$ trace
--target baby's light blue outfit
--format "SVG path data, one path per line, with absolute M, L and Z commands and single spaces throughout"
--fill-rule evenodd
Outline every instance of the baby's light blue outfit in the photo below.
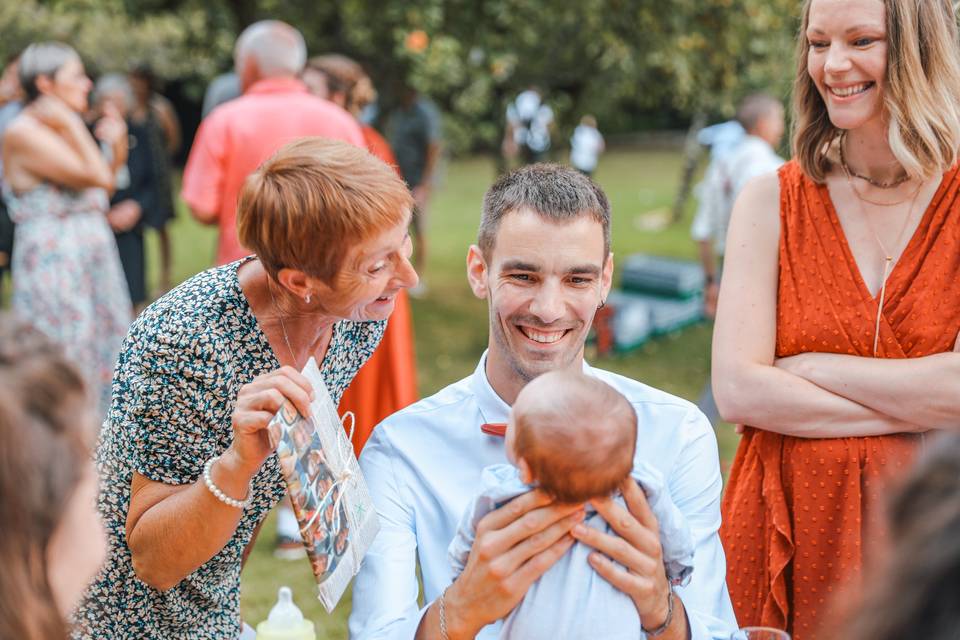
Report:
M 605 640 L 635 640 L 645 637 L 637 611 L 631 599 L 611 585 L 590 566 L 587 559 L 593 549 L 577 541 L 529 590 L 517 607 L 505 618 L 499 637 L 503 639 L 530 640 L 559 640 L 587 638 L 601 638 Z M 660 527 L 660 538 L 667 577 L 674 585 L 686 584 L 693 569 L 694 549 L 692 535 L 684 517 L 670 497 L 661 474 L 654 467 L 636 461 L 632 476 L 643 489 Z M 484 467 L 481 476 L 481 489 L 462 517 L 457 534 L 449 546 L 454 581 L 463 570 L 475 537 L 478 522 L 486 514 L 535 487 L 521 482 L 518 468 L 506 463 Z M 588 506 L 585 524 L 608 533 L 614 532 L 598 513 Z M 618 493 L 614 501 L 624 505 L 623 497 Z

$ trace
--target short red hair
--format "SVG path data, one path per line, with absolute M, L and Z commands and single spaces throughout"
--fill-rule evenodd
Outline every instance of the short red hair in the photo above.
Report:
M 392 168 L 365 150 L 341 141 L 318 137 L 307 137 L 285 145 L 246 179 L 238 199 L 237 231 L 240 243 L 256 253 L 267 272 L 275 279 L 281 268 L 294 268 L 332 284 L 351 247 L 406 221 L 413 206 L 413 199 L 407 187 Z

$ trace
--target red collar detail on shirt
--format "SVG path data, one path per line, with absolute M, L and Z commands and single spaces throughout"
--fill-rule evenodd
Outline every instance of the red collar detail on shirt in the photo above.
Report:
M 484 434 L 500 437 L 504 437 L 506 432 L 507 425 L 502 423 L 485 423 L 481 425 L 481 430 Z

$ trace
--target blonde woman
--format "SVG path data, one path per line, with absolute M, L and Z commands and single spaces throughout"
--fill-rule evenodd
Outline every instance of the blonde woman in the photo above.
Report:
M 960 354 L 953 353 L 960 325 L 960 181 L 956 164 L 960 133 L 960 56 L 955 18 L 950 0 L 807 0 L 803 8 L 794 94 L 794 160 L 777 172 L 749 183 L 734 206 L 714 340 L 714 376 L 717 404 L 726 420 L 745 425 L 724 500 L 722 534 L 728 560 L 728 582 L 739 624 L 784 627 L 798 640 L 816 637 L 818 624 L 834 593 L 856 582 L 888 483 L 905 471 L 928 430 L 960 425 Z

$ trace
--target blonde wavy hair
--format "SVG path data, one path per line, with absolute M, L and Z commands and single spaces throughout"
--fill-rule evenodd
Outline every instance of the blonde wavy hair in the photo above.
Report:
M 956 162 L 960 145 L 960 46 L 955 10 L 951 0 L 882 0 L 885 7 L 887 58 L 883 105 L 889 119 L 888 138 L 891 150 L 908 174 L 914 177 L 927 178 L 944 172 Z M 797 68 L 793 93 L 793 152 L 805 173 L 815 181 L 822 183 L 832 164 L 827 152 L 839 131 L 830 121 L 825 104 L 808 72 L 807 60 L 808 46 L 806 34 L 812 0 L 805 0 L 796 51 Z

